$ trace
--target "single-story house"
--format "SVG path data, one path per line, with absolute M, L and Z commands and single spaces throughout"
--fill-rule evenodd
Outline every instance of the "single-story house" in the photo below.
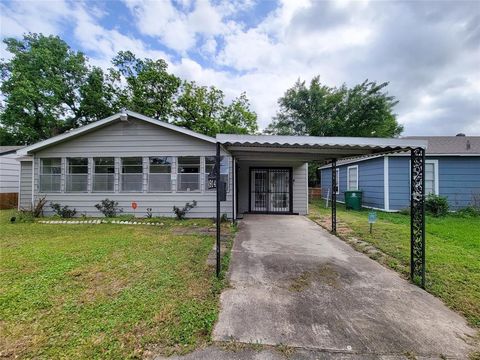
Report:
M 462 133 L 455 136 L 407 137 L 403 139 L 424 140 L 428 141 L 425 159 L 425 192 L 447 197 L 451 209 L 455 210 L 470 206 L 480 206 L 480 136 L 466 136 Z M 363 206 L 386 211 L 397 211 L 408 208 L 410 204 L 410 156 L 406 153 L 399 153 L 344 159 L 337 162 L 337 198 L 339 202 L 344 202 L 344 190 L 361 190 L 363 194 Z M 320 166 L 322 195 L 325 199 L 331 189 L 331 165 Z
M 196 200 L 197 206 L 187 214 L 191 217 L 216 217 L 216 191 L 209 189 L 208 177 L 214 165 L 217 147 L 220 147 L 222 159 L 220 169 L 221 177 L 226 183 L 226 200 L 221 202 L 221 213 L 235 219 L 245 213 L 308 214 L 308 161 L 326 161 L 330 159 L 365 155 L 427 147 L 427 142 L 418 140 L 254 135 L 240 135 L 220 134 L 213 138 L 127 110 L 117 114 L 18 150 L 21 166 L 19 208 L 29 208 L 39 197 L 46 197 L 47 201 L 75 208 L 79 215 L 100 216 L 94 205 L 107 198 L 117 201 L 124 212 L 144 216 L 150 207 L 154 216 L 173 216 L 172 207 Z M 50 206 L 45 206 L 45 213 L 51 213 Z M 138 207 L 134 210 L 131 206 L 134 201 Z
M 17 207 L 18 202 L 19 184 L 20 163 L 17 159 L 16 151 L 24 146 L 0 146 L 0 209 L 8 209 Z

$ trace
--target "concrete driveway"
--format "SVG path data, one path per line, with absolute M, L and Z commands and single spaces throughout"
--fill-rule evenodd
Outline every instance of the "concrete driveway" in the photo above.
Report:
M 231 288 L 222 293 L 219 320 L 214 330 L 214 340 L 270 345 L 285 345 L 297 348 L 301 351 L 319 351 L 324 355 L 330 353 L 335 359 L 342 353 L 343 358 L 354 356 L 361 358 L 394 358 L 414 355 L 427 358 L 438 358 L 442 356 L 464 359 L 472 349 L 472 338 L 475 334 L 462 317 L 450 310 L 438 299 L 403 279 L 395 272 L 384 267 L 349 246 L 304 217 L 290 216 L 248 215 L 241 221 L 238 235 L 233 248 L 230 272 Z

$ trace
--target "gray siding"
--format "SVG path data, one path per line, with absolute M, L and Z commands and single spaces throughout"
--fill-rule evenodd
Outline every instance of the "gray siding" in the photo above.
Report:
M 384 209 L 384 163 L 383 157 L 379 158 L 376 158 L 338 166 L 339 172 L 339 193 L 337 196 L 337 200 L 343 202 L 345 199 L 344 193 L 347 189 L 347 168 L 350 166 L 358 166 L 358 189 L 363 192 L 363 206 Z M 331 189 L 331 168 L 321 169 L 321 178 L 322 196 L 325 198 Z
M 118 122 L 71 140 L 40 151 L 35 154 L 35 180 L 34 184 L 36 197 L 46 195 L 48 202 L 56 202 L 75 208 L 79 214 L 85 213 L 90 216 L 97 216 L 101 215 L 94 206 L 103 199 L 108 198 L 116 200 L 125 213 L 133 213 L 131 206 L 132 201 L 137 202 L 138 207 L 134 213 L 139 216 L 145 216 L 146 208 L 152 208 L 155 216 L 174 216 L 172 209 L 173 205 L 182 206 L 187 202 L 197 201 L 198 205 L 188 213 L 188 217 L 214 217 L 216 209 L 215 192 L 204 190 L 204 174 L 205 169 L 203 156 L 215 156 L 215 144 L 135 119 L 131 119 L 128 123 Z M 130 157 L 134 156 L 143 156 L 144 168 L 148 168 L 148 156 L 174 156 L 174 162 L 172 169 L 172 192 L 162 193 L 151 193 L 147 191 L 147 175 L 144 173 L 144 192 L 119 192 L 119 177 L 117 165 L 115 177 L 115 192 L 91 192 L 91 176 L 89 176 L 89 193 L 78 193 L 64 192 L 66 162 L 63 160 L 62 177 L 62 187 L 61 192 L 43 194 L 38 192 L 39 186 L 39 172 L 40 158 L 49 157 L 88 157 L 91 168 L 94 157 L 115 157 L 115 161 L 119 166 L 121 157 Z M 202 156 L 201 163 L 200 192 L 176 192 L 176 156 Z M 231 165 L 228 190 L 226 202 L 222 202 L 221 211 L 231 218 L 232 208 Z M 50 207 L 46 205 L 46 214 L 52 213 Z
M 438 160 L 439 184 L 439 195 L 447 197 L 452 210 L 456 210 L 473 204 L 475 196 L 480 197 L 480 157 L 440 156 L 442 157 L 427 156 L 425 160 Z M 390 208 L 393 210 L 399 210 L 409 207 L 410 189 L 410 160 L 408 156 L 390 157 L 389 166 L 389 178 Z
M 303 215 L 308 214 L 308 172 L 307 163 L 291 162 L 281 162 L 277 161 L 273 162 L 261 161 L 238 161 L 238 171 L 237 175 L 238 179 L 238 210 L 240 214 L 249 211 L 249 167 L 292 167 L 293 183 L 293 187 L 292 191 L 293 195 L 293 212 Z
M 0 193 L 17 193 L 19 190 L 19 180 L 20 164 L 16 158 L 16 153 L 11 153 L 1 156 L 0 157 Z
M 32 161 L 21 161 L 20 179 L 20 183 L 19 204 L 19 208 L 30 208 L 32 204 Z

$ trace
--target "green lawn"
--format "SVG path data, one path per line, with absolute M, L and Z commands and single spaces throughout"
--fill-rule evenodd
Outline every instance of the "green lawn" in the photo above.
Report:
M 12 211 L 0 211 L 0 334 L 0 357 L 43 358 L 109 358 L 114 359 L 143 357 L 151 350 L 165 354 L 186 352 L 210 341 L 210 334 L 218 313 L 218 299 L 223 282 L 215 279 L 213 269 L 206 266 L 206 259 L 214 243 L 214 234 L 204 230 L 213 225 L 211 220 L 194 220 L 178 221 L 171 219 L 161 219 L 165 226 L 125 225 L 56 225 L 32 223 L 9 224 Z M 224 231 L 230 231 L 230 227 L 225 223 Z
M 456 215 L 450 215 L 443 218 L 426 217 L 426 290 L 439 297 L 449 306 L 465 315 L 471 325 L 480 328 L 480 218 L 463 218 Z M 394 259 L 389 265 L 397 269 L 402 267 L 408 270 L 410 255 L 410 215 L 395 213 L 388 213 L 377 211 L 378 220 L 373 229 L 373 234 L 369 234 L 368 211 L 346 211 L 343 205 L 337 204 L 337 211 L 338 221 L 347 225 L 354 232 L 350 236 L 355 236 L 373 245 Z M 310 217 L 317 221 L 330 216 L 331 208 L 326 209 L 323 201 L 315 201 L 310 207 Z

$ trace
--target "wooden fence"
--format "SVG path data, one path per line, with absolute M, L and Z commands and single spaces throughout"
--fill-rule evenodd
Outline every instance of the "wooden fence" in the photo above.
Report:
M 18 193 L 0 193 L 0 209 L 8 209 L 17 208 L 18 204 Z

